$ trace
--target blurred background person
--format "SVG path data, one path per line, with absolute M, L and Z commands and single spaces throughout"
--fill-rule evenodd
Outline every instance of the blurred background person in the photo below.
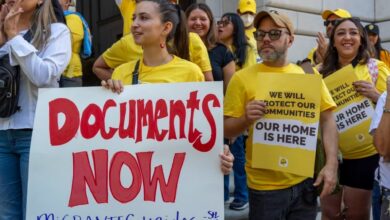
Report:
M 366 33 L 367 32 L 370 43 L 374 46 L 375 50 L 374 58 L 375 58 L 382 61 L 383 62 L 390 68 L 390 55 L 389 51 L 383 48 L 381 44 L 380 31 L 379 27 L 375 24 L 372 23 L 365 26 Z
M 92 45 L 90 31 L 88 25 L 86 21 L 81 14 L 74 12 L 68 10 L 70 6 L 74 6 L 73 0 L 58 0 L 62 7 L 66 19 L 66 23 L 71 33 L 72 39 L 72 54 L 71 61 L 62 75 L 60 82 L 60 87 L 82 87 L 82 63 L 81 58 L 85 59 L 92 55 Z

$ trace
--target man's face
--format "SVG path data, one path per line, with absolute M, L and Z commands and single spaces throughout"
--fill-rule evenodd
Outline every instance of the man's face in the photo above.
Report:
M 338 15 L 332 14 L 325 20 L 329 22 L 329 23 L 326 27 L 326 33 L 328 37 L 329 38 L 333 29 L 334 25 L 334 21 L 338 20 L 341 18 L 337 16 Z
M 269 17 L 265 17 L 260 23 L 257 30 L 257 33 L 264 33 L 266 32 L 265 36 L 261 37 L 257 37 L 257 46 L 258 52 L 260 56 L 264 62 L 272 62 L 270 63 L 281 61 L 286 58 L 288 48 L 292 45 L 293 39 L 287 28 L 283 28 L 276 25 L 274 21 Z M 274 34 L 275 32 L 280 34 Z M 269 32 L 271 32 L 271 36 Z

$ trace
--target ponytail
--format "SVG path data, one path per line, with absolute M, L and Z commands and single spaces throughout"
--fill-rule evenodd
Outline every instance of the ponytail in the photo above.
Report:
M 170 52 L 180 57 L 180 58 L 189 60 L 189 46 L 188 31 L 186 21 L 186 16 L 182 11 L 179 6 L 171 3 L 167 0 L 142 0 L 145 1 L 150 1 L 159 4 L 159 12 L 161 15 L 161 20 L 163 23 L 167 22 L 171 22 L 173 26 L 171 31 L 168 35 L 166 40 L 168 47 L 169 43 L 173 38 L 173 46 L 168 48 Z
M 180 57 L 184 59 L 189 60 L 189 39 L 188 28 L 186 22 L 186 17 L 184 13 L 177 4 L 176 6 L 179 17 L 179 23 L 174 34 L 174 39 L 173 43 L 177 54 Z

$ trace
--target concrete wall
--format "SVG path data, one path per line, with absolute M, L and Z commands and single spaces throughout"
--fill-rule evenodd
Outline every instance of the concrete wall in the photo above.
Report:
M 295 35 L 295 42 L 289 52 L 289 57 L 290 61 L 294 62 L 297 60 L 305 58 L 310 50 L 311 49 L 316 46 L 316 34 L 319 32 L 325 32 L 325 28 L 321 16 L 322 11 L 328 9 L 344 8 L 350 12 L 353 16 L 360 17 L 363 24 L 367 24 L 369 22 L 377 22 L 381 31 L 380 37 L 381 36 L 383 44 L 386 48 L 390 49 L 390 25 L 389 0 L 310 0 L 257 0 L 257 10 L 268 10 L 272 9 L 285 12 L 292 20 L 296 29 Z M 236 10 L 238 0 L 204 0 L 212 9 L 216 17 L 219 18 L 225 12 L 235 12 Z

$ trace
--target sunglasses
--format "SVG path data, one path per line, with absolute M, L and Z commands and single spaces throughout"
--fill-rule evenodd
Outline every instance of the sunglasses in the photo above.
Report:
M 360 22 L 360 18 L 358 17 L 351 17 L 349 18 L 343 18 L 337 19 L 330 21 L 328 20 L 324 21 L 324 26 L 326 27 L 330 24 L 332 24 L 332 26 L 336 26 L 339 23 L 346 20 L 352 20 L 358 22 Z
M 291 33 L 287 32 L 281 30 L 275 29 L 273 29 L 267 32 L 260 30 L 255 31 L 253 34 L 254 34 L 254 38 L 258 41 L 262 41 L 268 33 L 269 38 L 273 41 L 280 39 L 282 33 L 290 34 Z
M 217 25 L 220 26 L 224 27 L 228 25 L 230 22 L 229 20 L 219 20 L 221 21 L 217 21 Z

